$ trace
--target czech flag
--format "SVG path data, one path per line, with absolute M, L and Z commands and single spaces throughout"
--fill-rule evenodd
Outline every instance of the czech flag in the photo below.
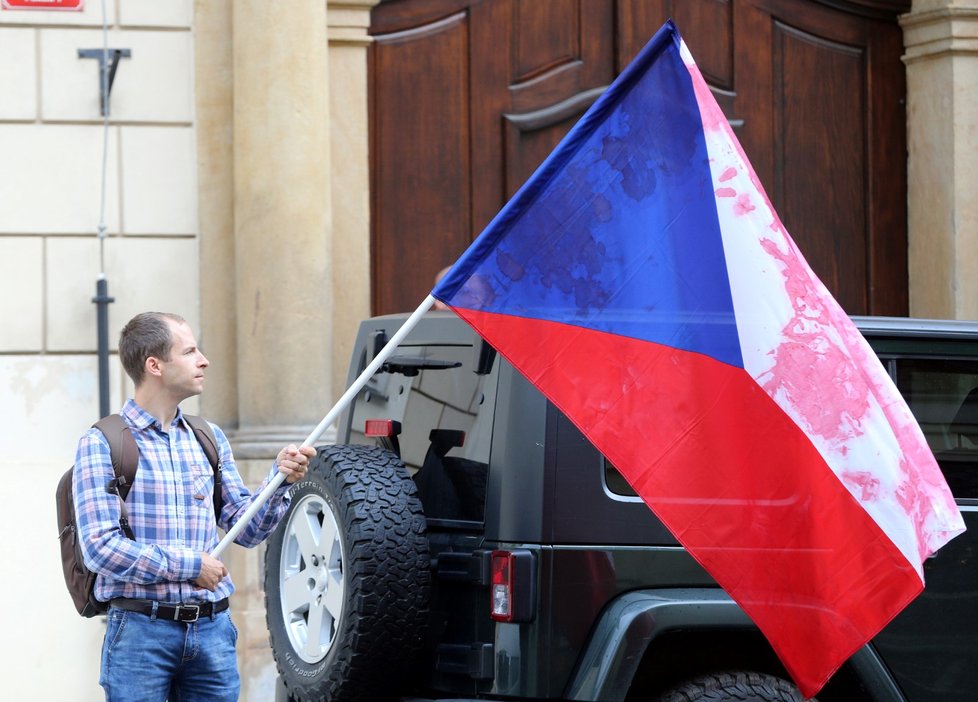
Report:
M 431 292 L 464 319 L 560 408 L 616 467 L 673 534 L 759 626 L 806 697 L 815 694 L 839 666 L 901 611 L 923 588 L 922 562 L 964 528 L 962 517 L 914 418 L 868 344 L 810 269 L 785 230 L 673 23 L 667 23 L 595 104 Z

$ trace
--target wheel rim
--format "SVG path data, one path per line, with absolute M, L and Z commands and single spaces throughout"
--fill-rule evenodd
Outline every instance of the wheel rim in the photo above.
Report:
M 301 659 L 308 663 L 316 663 L 322 660 L 332 646 L 342 614 L 345 588 L 342 557 L 343 549 L 341 534 L 331 507 L 325 498 L 319 495 L 306 495 L 293 505 L 286 527 L 279 578 L 282 616 L 292 647 Z

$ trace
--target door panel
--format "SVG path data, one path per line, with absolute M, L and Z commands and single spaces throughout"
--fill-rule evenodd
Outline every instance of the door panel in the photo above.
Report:
M 513 82 L 518 83 L 527 81 L 553 67 L 580 59 L 581 51 L 580 41 L 581 37 L 580 17 L 576 0 L 551 0 L 545 3 L 522 0 L 517 0 L 515 7 L 516 46 Z
M 457 233 L 469 231 L 470 186 L 469 51 L 470 30 L 467 12 L 460 12 L 383 36 L 373 51 L 373 111 L 372 218 L 375 232 L 383 232 L 382 245 L 375 245 L 371 256 L 373 301 L 377 309 L 391 311 L 411 302 L 400 283 L 416 271 L 428 271 L 429 280 L 442 265 L 443 252 L 456 249 Z M 421 302 L 427 290 L 414 292 L 412 308 Z
M 781 217 L 814 270 L 850 314 L 903 314 L 907 313 L 906 164 L 902 35 L 895 18 L 910 2 L 821 2 L 811 0 L 397 0 L 379 4 L 372 13 L 371 81 L 373 309 L 378 313 L 413 309 L 430 289 L 435 272 L 454 261 L 666 19 L 673 16 Z
M 736 111 L 746 116 L 739 137 L 774 205 L 811 266 L 848 313 L 904 315 L 908 312 L 906 213 L 905 78 L 901 61 L 902 35 L 892 15 L 887 15 L 881 6 L 870 12 L 862 3 L 822 3 L 803 0 L 755 0 L 734 4 Z
M 557 145 L 561 139 L 599 96 L 603 91 L 603 87 L 579 93 L 553 107 L 527 113 L 503 115 L 504 123 L 504 151 L 506 155 L 506 196 L 511 197 Z
M 795 223 L 791 234 L 824 283 L 848 309 L 868 309 L 866 241 L 867 205 L 865 177 L 867 173 L 865 131 L 839 128 L 840 118 L 851 124 L 865 124 L 864 49 L 831 41 L 775 21 L 772 28 L 773 102 L 773 132 L 776 142 L 774 156 L 773 197 L 782 220 Z M 851 233 L 846 238 L 837 235 L 841 232 Z M 810 76 L 824 76 L 812 82 Z

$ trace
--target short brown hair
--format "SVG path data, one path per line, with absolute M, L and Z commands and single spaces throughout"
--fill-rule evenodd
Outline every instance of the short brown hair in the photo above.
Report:
M 150 357 L 155 357 L 165 361 L 169 360 L 172 338 L 168 320 L 178 324 L 185 324 L 186 320 L 178 315 L 170 313 L 146 312 L 137 315 L 129 321 L 121 331 L 119 341 L 119 352 L 121 361 L 125 370 L 136 386 L 140 385 L 144 377 L 146 360 Z

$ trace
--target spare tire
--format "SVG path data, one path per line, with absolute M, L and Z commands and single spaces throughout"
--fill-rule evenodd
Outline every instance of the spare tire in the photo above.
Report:
M 327 446 L 318 451 L 305 478 L 294 485 L 290 508 L 267 544 L 264 581 L 266 612 L 273 655 L 290 699 L 302 701 L 364 702 L 388 699 L 396 693 L 392 686 L 410 677 L 411 667 L 423 646 L 428 619 L 430 567 L 425 521 L 417 492 L 400 459 L 391 451 L 369 446 Z

